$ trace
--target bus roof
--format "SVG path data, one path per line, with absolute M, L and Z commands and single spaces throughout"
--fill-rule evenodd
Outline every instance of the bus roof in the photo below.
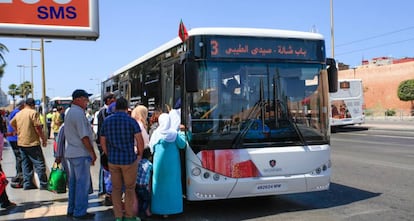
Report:
M 95 94 L 89 97 L 89 99 L 90 101 L 101 100 L 101 95 L 99 94 Z
M 318 33 L 296 31 L 275 29 L 249 28 L 223 27 L 207 27 L 205 28 L 195 28 L 188 31 L 188 36 L 207 35 L 221 35 L 226 36 L 267 37 L 294 38 L 306 39 L 313 40 L 322 40 L 324 39 L 322 35 Z M 157 48 L 149 52 L 128 64 L 122 67 L 113 73 L 108 77 L 112 77 L 124 72 L 129 69 L 145 61 L 150 58 L 159 54 L 169 49 L 182 43 L 181 39 L 177 35 L 177 37 L 164 44 Z
M 55 97 L 50 100 L 50 101 L 61 100 L 72 100 L 72 99 L 71 95 L 70 97 Z

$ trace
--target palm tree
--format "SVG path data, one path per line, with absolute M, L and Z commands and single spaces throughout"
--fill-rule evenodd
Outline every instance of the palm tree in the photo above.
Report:
M 30 82 L 28 81 L 23 82 L 21 85 L 20 85 L 18 89 L 20 90 L 20 97 L 26 99 L 27 99 L 29 94 L 31 93 L 32 87 Z
M 19 92 L 18 88 L 16 84 L 11 84 L 10 86 L 9 84 L 8 90 L 9 88 L 8 95 L 10 95 L 13 99 L 13 109 L 15 108 L 16 100 L 16 96 L 20 94 L 20 90 Z
M 3 52 L 8 52 L 8 48 L 3 44 L 0 43 L 0 78 L 3 77 L 4 72 L 4 68 L 6 65 L 6 61 L 3 54 L 5 53 Z

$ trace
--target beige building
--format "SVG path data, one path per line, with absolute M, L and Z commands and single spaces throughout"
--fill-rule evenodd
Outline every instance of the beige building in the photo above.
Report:
M 364 91 L 365 104 L 366 108 L 366 113 L 371 113 L 376 116 L 384 116 L 384 112 L 387 110 L 395 110 L 397 116 L 410 116 L 411 106 L 412 106 L 411 102 L 400 101 L 397 94 L 398 87 L 401 82 L 405 80 L 414 79 L 414 61 L 409 62 L 376 66 L 363 66 L 353 69 L 343 70 L 339 71 L 339 79 L 347 79 L 358 78 L 362 79 Z

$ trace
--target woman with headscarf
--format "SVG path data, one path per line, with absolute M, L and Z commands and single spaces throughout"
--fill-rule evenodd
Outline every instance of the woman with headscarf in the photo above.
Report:
M 177 130 L 177 131 L 180 130 L 181 120 L 181 99 L 179 98 L 175 104 L 173 108 L 174 109 L 169 110 L 170 120 L 170 122 L 171 128 Z
M 149 144 L 148 125 L 147 119 L 148 115 L 148 109 L 143 105 L 138 105 L 133 109 L 131 113 L 131 117 L 135 119 L 138 123 L 140 127 L 142 136 L 144 141 L 144 146 L 146 146 Z
M 151 205 L 152 213 L 166 216 L 173 214 L 183 213 L 182 185 L 181 184 L 181 170 L 179 149 L 184 149 L 186 145 L 185 134 L 174 129 L 171 129 L 170 115 L 163 113 L 158 118 L 159 125 L 150 138 L 149 146 L 154 150 L 153 163 L 153 171 L 152 194 Z

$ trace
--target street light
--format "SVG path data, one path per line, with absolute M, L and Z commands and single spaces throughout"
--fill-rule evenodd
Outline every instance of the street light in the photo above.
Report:
M 24 74 L 25 76 L 24 70 L 27 66 L 28 67 L 30 66 L 22 65 L 17 65 L 18 68 L 20 68 L 20 83 L 21 85 L 24 81 L 24 77 L 25 79 Z
M 41 54 L 41 58 L 42 76 L 42 108 L 44 122 L 43 120 L 43 131 L 45 135 L 47 134 L 46 115 L 46 87 L 45 72 L 45 68 L 44 49 L 44 42 L 45 42 L 43 38 L 41 38 L 40 43 L 40 48 L 20 48 L 20 50 L 30 50 L 39 51 Z M 47 41 L 50 42 L 52 41 Z
M 37 48 L 33 48 L 33 43 L 37 42 L 41 42 L 42 41 L 35 40 L 31 40 L 31 47 L 29 48 L 19 48 L 19 50 L 30 50 L 31 62 L 31 87 L 32 85 L 31 97 L 34 98 L 34 89 L 33 72 L 33 68 L 38 66 L 33 65 L 33 51 L 39 51 L 41 50 Z M 47 42 L 48 43 L 52 42 L 51 40 L 47 40 L 43 42 Z M 43 39 L 41 40 L 43 41 Z
M 35 65 L 17 65 L 17 67 L 21 67 L 19 68 L 23 69 L 23 79 L 22 76 L 21 77 L 22 79 L 20 79 L 22 84 L 25 80 L 25 68 L 29 68 L 30 67 L 33 71 L 33 68 L 38 67 Z M 33 77 L 31 82 L 32 86 L 32 90 L 33 88 Z M 30 92 L 32 92 L 32 96 L 33 94 L 33 90 Z M 21 73 L 19 74 L 22 74 L 22 71 L 20 71 Z M 33 98 L 33 96 L 31 97 Z
M 331 30 L 331 55 L 334 60 L 335 56 L 334 58 L 335 55 L 335 53 L 334 46 L 335 48 L 334 39 L 334 19 L 333 4 L 333 0 L 330 0 L 330 14 Z

